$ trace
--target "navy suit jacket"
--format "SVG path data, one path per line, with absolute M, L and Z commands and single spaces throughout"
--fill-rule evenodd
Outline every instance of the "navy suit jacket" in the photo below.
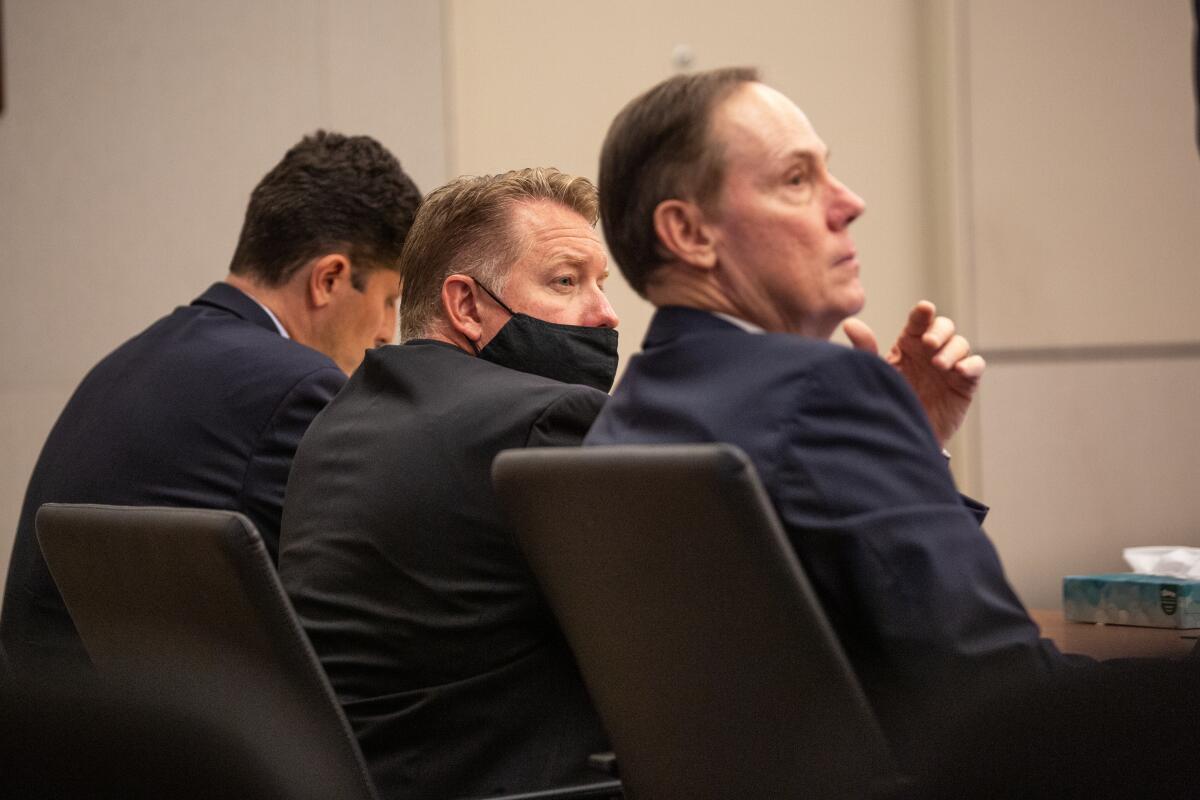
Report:
M 1064 661 L 1062 655 L 1043 639 L 1007 582 L 993 547 L 979 527 L 980 515 L 959 496 L 923 409 L 903 378 L 878 357 L 794 334 L 752 334 L 707 312 L 669 306 L 656 312 L 640 355 L 632 359 L 621 382 L 585 440 L 585 445 L 727 441 L 747 452 L 851 662 L 894 740 L 908 738 L 904 722 L 919 717 L 920 704 L 936 707 L 950 687 L 974 692 L 994 680 L 1039 674 Z
M 490 475 L 492 460 L 502 449 L 533 446 L 577 446 L 606 399 L 605 393 L 498 366 L 440 341 L 415 341 L 371 351 L 345 388 L 312 425 L 297 454 L 285 506 L 279 565 L 281 579 L 358 737 L 381 797 L 419 800 L 529 791 L 595 779 L 586 766 L 588 754 L 610 748 L 570 651 L 494 495 Z
M 87 663 L 80 641 L 36 542 L 34 516 L 45 502 L 178 506 L 242 511 L 254 522 L 275 557 L 285 488 L 294 452 L 310 422 L 342 386 L 346 377 L 329 357 L 281 336 L 267 313 L 250 297 L 229 284 L 216 283 L 189 306 L 179 308 L 115 350 L 89 372 L 66 405 L 41 451 L 25 495 L 6 584 L 0 636 L 16 675 L 32 677 L 45 670 Z

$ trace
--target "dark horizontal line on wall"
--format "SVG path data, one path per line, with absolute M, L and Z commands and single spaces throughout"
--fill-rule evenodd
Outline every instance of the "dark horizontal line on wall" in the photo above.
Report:
M 1075 346 L 986 349 L 979 351 L 989 364 L 1056 362 L 1134 361 L 1174 359 L 1200 359 L 1200 342 L 1177 342 L 1173 343 L 1097 345 L 1083 345 Z

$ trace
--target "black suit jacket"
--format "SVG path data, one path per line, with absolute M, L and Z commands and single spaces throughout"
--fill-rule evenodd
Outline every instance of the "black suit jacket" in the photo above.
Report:
M 44 669 L 87 663 L 78 636 L 45 564 L 35 537 L 34 516 L 42 503 L 63 502 L 178 506 L 242 511 L 256 524 L 272 554 L 276 553 L 284 490 L 293 454 L 310 422 L 346 381 L 331 358 L 281 336 L 267 313 L 247 295 L 227 283 L 216 283 L 189 306 L 177 308 L 99 362 L 82 381 L 52 429 L 34 469 L 23 504 L 6 585 L 0 636 L 16 675 L 32 677 Z
M 585 445 L 717 441 L 735 444 L 748 454 L 850 660 L 900 749 L 923 732 L 910 730 L 955 701 L 1011 679 L 1036 676 L 1065 661 L 1052 644 L 1044 640 L 1007 582 L 993 547 L 979 527 L 981 514 L 958 494 L 922 407 L 902 376 L 877 357 L 818 340 L 786 334 L 753 334 L 704 311 L 669 306 L 656 312 L 643 346 L 586 439 Z
M 571 655 L 492 493 L 490 470 L 495 455 L 505 448 L 578 444 L 607 396 L 588 387 L 566 384 L 494 365 L 442 342 L 423 341 L 373 350 L 336 400 L 313 423 L 297 454 L 285 505 L 279 567 L 282 581 L 355 730 L 382 797 L 406 799 L 467 797 L 548 787 L 586 777 L 587 755 L 608 745 Z

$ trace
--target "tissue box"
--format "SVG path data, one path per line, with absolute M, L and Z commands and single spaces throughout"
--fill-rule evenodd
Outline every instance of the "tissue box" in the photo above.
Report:
M 1172 628 L 1200 628 L 1200 581 L 1131 573 L 1070 576 L 1064 577 L 1063 590 L 1064 615 L 1067 620 L 1086 622 Z

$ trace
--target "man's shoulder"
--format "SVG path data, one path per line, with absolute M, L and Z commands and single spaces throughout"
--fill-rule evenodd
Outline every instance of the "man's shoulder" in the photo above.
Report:
M 609 395 L 587 386 L 566 383 L 498 366 L 444 343 L 409 343 L 370 350 L 363 364 L 310 430 L 310 436 L 345 442 L 354 431 L 370 429 L 374 443 L 363 447 L 409 447 L 430 437 L 483 451 L 493 446 L 520 447 L 542 435 L 553 438 L 576 430 L 580 439 L 599 413 Z
M 363 366 L 364 383 L 386 382 L 397 388 L 408 387 L 433 391 L 453 392 L 466 402 L 473 399 L 497 409 L 543 407 L 565 398 L 602 404 L 607 394 L 585 385 L 567 383 L 498 365 L 464 352 L 451 345 L 438 342 L 415 342 L 396 346 L 386 346 L 369 352 Z
M 858 378 L 874 375 L 888 375 L 887 365 L 878 356 L 825 340 L 789 333 L 753 333 L 722 321 L 715 325 L 697 327 L 675 340 L 674 345 L 661 350 L 661 357 L 695 359 L 714 374 L 722 364 L 726 369 L 751 373 L 765 379 L 773 375 L 786 374 L 798 377 L 809 374 L 827 373 L 845 378 Z M 648 348 L 647 353 L 653 355 L 655 350 Z
M 188 396 L 195 399 L 217 395 L 237 400 L 237 404 L 248 402 L 272 404 L 298 386 L 314 385 L 327 400 L 346 379 L 331 358 L 224 310 L 192 305 L 177 308 L 107 354 L 85 376 L 76 394 L 94 398 L 96 386 L 105 397 L 111 394 L 110 386 L 120 385 L 127 388 L 117 396 L 126 399 L 140 387 L 154 387 L 146 397 Z
M 585 385 L 569 383 L 488 363 L 483 361 L 489 368 L 488 373 L 494 375 L 494 380 L 505 386 L 507 390 L 519 396 L 525 396 L 538 399 L 548 405 L 561 402 L 596 403 L 602 404 L 609 395 L 599 390 Z
M 848 414 L 850 409 L 865 405 L 873 407 L 880 413 L 911 415 L 917 401 L 905 379 L 880 356 L 832 342 L 787 334 L 767 334 L 755 336 L 757 352 L 742 354 L 742 358 L 752 369 L 757 368 L 759 385 L 769 386 L 799 409 L 817 405 L 831 410 L 840 404 Z M 784 391 L 784 387 L 791 387 L 791 392 Z
M 752 333 L 722 322 L 721 327 L 707 325 L 700 334 L 681 336 L 634 358 L 601 419 L 607 425 L 651 431 L 650 419 L 689 417 L 712 436 L 729 424 L 749 428 L 773 429 L 816 414 L 832 413 L 853 418 L 882 415 L 891 419 L 911 415 L 915 401 L 901 376 L 878 355 L 851 349 L 843 345 L 792 334 Z
M 162 340 L 163 346 L 198 359 L 212 359 L 219 363 L 226 358 L 235 359 L 239 364 L 228 364 L 229 368 L 252 367 L 255 371 L 273 375 L 300 375 L 323 369 L 337 370 L 335 362 L 327 355 L 281 335 L 276 331 L 221 308 L 192 305 L 179 308 L 146 331 L 145 335 Z

